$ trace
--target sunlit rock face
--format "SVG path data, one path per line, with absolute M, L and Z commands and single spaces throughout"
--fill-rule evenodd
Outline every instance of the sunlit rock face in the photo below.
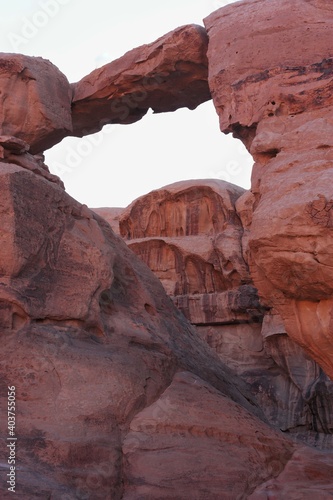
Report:
M 333 377 L 333 276 L 332 257 L 333 247 L 331 215 L 333 203 L 331 186 L 332 166 L 333 47 L 331 41 L 333 22 L 333 4 L 327 0 L 294 1 L 249 0 L 237 3 L 211 14 L 205 21 L 209 37 L 209 82 L 222 130 L 241 138 L 255 159 L 251 190 L 239 201 L 241 210 L 245 216 L 246 236 L 245 243 L 252 277 L 264 304 L 275 309 L 283 319 L 287 334 L 304 347 L 329 375 Z

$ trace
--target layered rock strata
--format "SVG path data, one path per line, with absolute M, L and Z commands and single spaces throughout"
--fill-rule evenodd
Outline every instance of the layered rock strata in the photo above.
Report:
M 223 181 L 211 179 L 179 182 L 149 193 L 137 199 L 127 209 L 94 209 L 98 213 L 104 216 L 130 247 L 154 272 L 177 307 L 197 329 L 198 333 L 218 354 L 221 360 L 249 384 L 254 395 L 271 423 L 299 438 L 326 448 L 332 446 L 333 419 L 333 384 L 314 361 L 288 336 L 281 318 L 261 306 L 242 253 L 243 228 L 236 207 L 245 190 Z

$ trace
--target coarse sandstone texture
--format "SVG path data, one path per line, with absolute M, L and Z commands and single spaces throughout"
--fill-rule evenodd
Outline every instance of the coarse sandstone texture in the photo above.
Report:
M 179 28 L 165 35 L 154 42 L 134 49 L 118 59 L 94 71 L 77 83 L 73 84 L 73 135 L 81 136 L 98 131 L 106 124 L 113 123 L 129 124 L 140 120 L 150 108 L 156 113 L 172 111 L 182 107 L 193 109 L 211 98 L 208 85 L 207 34 L 202 26 L 188 25 Z
M 131 249 L 152 269 L 179 310 L 195 325 L 200 336 L 216 351 L 223 362 L 248 383 L 253 394 L 271 423 L 284 431 L 292 432 L 293 436 L 323 448 L 332 447 L 333 419 L 333 384 L 314 361 L 287 334 L 281 318 L 261 307 L 242 254 L 242 242 L 243 228 L 235 207 L 245 190 L 223 181 L 210 179 L 178 182 L 142 196 L 125 209 L 94 209 L 97 213 L 106 218 L 117 233 L 121 234 Z
M 72 90 L 66 77 L 50 62 L 39 57 L 31 57 L 19 54 L 10 54 L 0 53 L 0 135 L 11 136 L 23 140 L 29 145 L 31 154 L 40 153 L 56 144 L 72 132 L 71 104 L 72 100 Z
M 332 496 L 333 487 L 332 482 L 326 480 L 331 476 L 333 465 L 333 454 L 324 453 L 303 447 L 295 451 L 295 452 L 283 471 L 275 478 L 263 484 L 252 493 L 248 498 L 251 500 L 265 500 L 268 498 L 273 498 L 277 500 L 296 500 L 300 499 L 304 500 L 325 499 L 329 500 Z
M 57 498 L 121 499 L 124 493 L 125 478 L 133 493 L 141 487 L 129 478 L 133 475 L 131 463 L 123 464 L 123 444 L 135 415 L 154 404 L 169 387 L 177 372 L 185 371 L 205 384 L 216 388 L 216 396 L 232 400 L 260 427 L 264 426 L 263 433 L 271 444 L 261 456 L 252 483 L 253 487 L 272 477 L 283 468 L 295 445 L 281 435 L 281 457 L 275 449 L 276 432 L 263 423 L 265 418 L 245 384 L 227 368 L 176 309 L 151 271 L 133 254 L 105 221 L 67 195 L 61 186 L 17 165 L 1 162 L 0 167 L 1 188 L 0 209 L 1 232 L 0 257 L 0 329 L 2 346 L 0 362 L 1 386 L 1 408 L 6 406 L 8 386 L 16 385 L 19 449 L 17 453 L 17 491 L 23 499 L 48 498 L 51 494 Z M 6 482 L 7 464 L 2 462 L 0 479 L 2 498 L 10 498 Z M 6 449 L 7 423 L 1 420 L 1 446 Z M 217 446 L 222 438 L 213 434 L 208 436 L 207 446 Z M 272 452 L 276 458 L 274 470 L 265 465 Z M 178 404 L 180 416 L 187 413 L 187 401 Z M 195 494 L 197 486 L 188 482 L 189 495 Z M 248 491 L 245 475 L 239 490 Z M 149 482 L 151 471 L 148 466 L 144 474 Z M 170 434 L 170 443 L 177 434 L 176 430 Z M 194 448 L 200 450 L 201 444 L 196 440 Z M 200 400 L 194 398 L 193 405 L 201 405 Z M 220 478 L 221 487 L 228 478 Z M 215 411 L 222 413 L 222 406 Z M 265 474 L 257 472 L 264 468 Z
M 119 224 L 119 219 L 124 209 L 118 207 L 114 208 L 104 207 L 102 208 L 93 209 L 94 213 L 95 212 L 108 222 L 115 234 L 120 235 Z
M 314 361 L 301 350 L 300 344 L 332 375 L 331 280 L 331 211 L 333 203 L 330 192 L 332 84 L 331 3 L 326 0 L 251 0 L 247 0 L 213 13 L 207 20 L 210 90 L 207 84 L 207 35 L 203 27 L 184 26 L 96 71 L 73 86 L 47 61 L 15 55 L 0 55 L 1 124 L 0 131 L 0 261 L 1 407 L 6 409 L 7 387 L 15 384 L 18 415 L 17 494 L 24 499 L 189 498 L 194 499 L 275 498 L 279 499 L 328 498 L 332 495 L 332 384 Z M 140 203 L 123 220 L 119 209 L 113 211 L 113 225 L 148 262 L 176 304 L 198 329 L 194 329 L 176 308 L 153 273 L 142 263 L 103 219 L 65 194 L 61 181 L 49 173 L 41 153 L 67 135 L 84 135 L 98 130 L 106 123 L 131 123 L 141 118 L 150 107 L 156 112 L 172 111 L 185 105 L 192 109 L 209 98 L 211 90 L 223 129 L 242 139 L 256 159 L 251 192 L 211 182 L 199 187 L 192 183 L 154 194 L 148 204 Z M 1 499 L 13 498 L 6 485 L 8 468 L 5 457 L 0 466 Z M 325 449 L 325 454 L 288 438 L 293 431 L 296 437 Z M 6 450 L 7 422 L 1 420 L 1 449 Z M 263 412 L 271 423 L 289 433 L 283 433 L 268 424 Z M 259 303 L 252 277 L 265 306 Z M 73 126 L 70 112 L 73 91 Z
M 5 136 L 0 136 L 0 163 L 13 164 L 23 168 L 36 174 L 37 175 L 57 184 L 64 189 L 64 185 L 60 178 L 55 175 L 51 174 L 47 166 L 44 162 L 45 158 L 43 154 L 32 155 L 29 151 L 30 147 L 25 141 L 16 137 L 4 135 Z
M 262 484 L 267 476 L 276 477 L 281 473 L 294 451 L 282 433 L 277 433 L 264 424 L 258 429 L 256 419 L 238 405 L 230 401 L 204 381 L 188 372 L 177 373 L 171 384 L 156 402 L 135 416 L 131 423 L 130 430 L 124 443 L 125 466 L 126 470 L 125 481 L 124 500 L 133 500 L 137 498 L 153 499 L 190 498 L 196 500 L 207 499 L 246 498 L 253 490 L 258 482 Z
M 331 213 L 333 204 L 331 185 L 333 152 L 332 130 L 333 47 L 331 41 L 333 22 L 333 4 L 326 0 L 297 1 L 246 0 L 217 11 L 204 20 L 209 36 L 209 82 L 222 130 L 241 138 L 255 159 L 251 190 L 238 200 L 237 207 L 246 230 L 243 243 L 245 257 L 249 263 L 252 277 L 264 304 L 278 312 L 282 318 L 288 335 L 303 347 L 322 367 L 329 376 L 333 377 L 333 290 Z

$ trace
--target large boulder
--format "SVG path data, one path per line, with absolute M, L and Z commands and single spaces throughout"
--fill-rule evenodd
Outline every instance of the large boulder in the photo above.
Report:
M 11 136 L 21 139 L 29 145 L 31 154 L 40 153 L 56 144 L 72 132 L 71 104 L 72 100 L 72 90 L 66 77 L 61 73 L 59 69 L 50 62 L 39 57 L 30 57 L 25 55 L 0 53 L 0 135 Z
M 176 375 L 168 388 L 154 404 L 146 408 L 133 419 L 124 443 L 125 482 L 124 499 L 131 500 L 138 498 L 153 499 L 188 498 L 199 500 L 204 498 L 210 500 L 229 498 L 246 498 L 253 490 L 256 484 L 266 482 L 265 477 L 276 477 L 281 473 L 291 457 L 294 449 L 281 433 L 274 431 L 264 424 L 258 429 L 256 419 L 238 405 L 230 401 L 201 379 L 187 372 L 181 372 Z

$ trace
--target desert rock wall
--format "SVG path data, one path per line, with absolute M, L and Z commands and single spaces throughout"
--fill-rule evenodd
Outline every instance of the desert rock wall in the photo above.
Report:
M 333 50 L 331 40 L 333 21 L 333 6 L 330 2 L 323 0 L 289 2 L 284 0 L 278 2 L 267 0 L 257 1 L 245 0 L 215 12 L 205 20 L 209 38 L 209 82 L 215 106 L 219 114 L 222 131 L 231 132 L 242 140 L 255 159 L 251 189 L 239 202 L 239 209 L 246 217 L 244 224 L 246 231 L 244 244 L 253 280 L 265 305 L 275 309 L 283 319 L 288 335 L 302 346 L 321 365 L 328 375 L 333 376 L 332 363 L 333 350 L 332 335 L 332 276 L 331 259 L 332 237 L 330 228 L 332 159 L 332 112 Z

